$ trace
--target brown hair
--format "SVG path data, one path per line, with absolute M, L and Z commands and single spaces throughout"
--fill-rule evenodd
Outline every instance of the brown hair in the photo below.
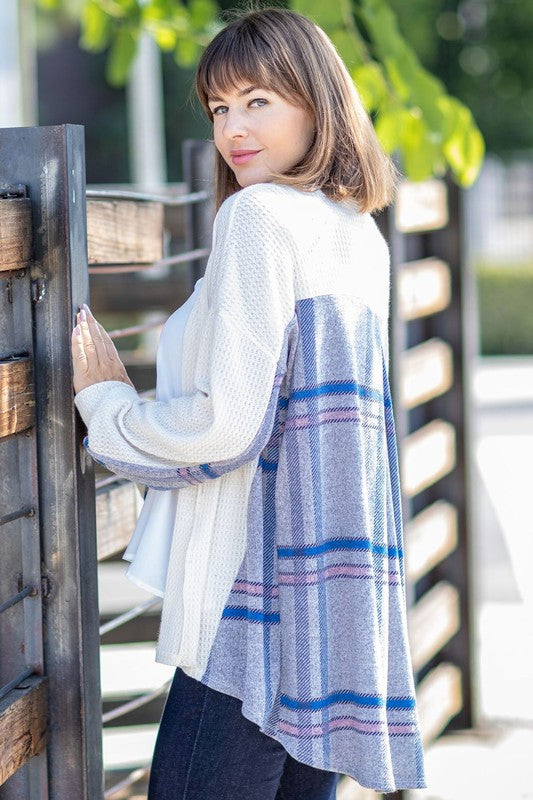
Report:
M 302 15 L 286 9 L 270 7 L 241 13 L 216 35 L 202 54 L 196 73 L 196 92 L 211 122 L 214 118 L 208 104 L 208 97 L 229 91 L 247 81 L 254 85 L 275 91 L 289 101 L 310 110 L 315 122 L 315 138 L 301 162 L 284 173 L 273 173 L 272 177 L 277 183 L 295 186 L 308 191 L 322 189 L 326 195 L 335 200 L 353 198 L 362 212 L 371 212 L 384 208 L 392 201 L 398 172 L 392 161 L 382 149 L 371 122 L 348 72 L 331 41 L 320 27 Z M 240 189 L 233 172 L 217 151 L 215 176 L 217 209 L 226 198 Z

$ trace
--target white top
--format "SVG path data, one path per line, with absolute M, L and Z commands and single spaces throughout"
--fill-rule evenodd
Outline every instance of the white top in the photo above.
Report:
M 131 563 L 126 572 L 128 578 L 144 589 L 162 598 L 164 594 L 176 513 L 179 489 L 160 491 L 148 488 L 136 526 L 123 558 Z M 184 332 L 188 318 L 198 295 L 198 290 L 203 278 L 199 278 L 196 282 L 193 292 L 185 302 L 168 319 L 162 329 L 157 354 L 156 400 L 167 401 L 181 394 L 181 370 Z
M 116 381 L 98 382 L 76 394 L 75 403 L 88 428 L 88 453 L 116 473 L 154 488 L 180 489 L 168 525 L 174 524 L 156 658 L 159 662 L 180 666 L 189 676 L 200 677 L 204 672 L 225 603 L 245 554 L 249 493 L 262 447 L 257 450 L 258 436 L 270 402 L 286 331 L 298 300 L 329 293 L 360 297 L 380 318 L 386 343 L 388 308 L 388 249 L 371 215 L 359 213 L 353 201 L 334 202 L 321 191 L 307 192 L 273 183 L 255 184 L 236 192 L 223 203 L 215 218 L 212 249 L 199 294 L 188 318 L 183 344 L 182 393 L 168 401 L 143 401 L 129 384 Z

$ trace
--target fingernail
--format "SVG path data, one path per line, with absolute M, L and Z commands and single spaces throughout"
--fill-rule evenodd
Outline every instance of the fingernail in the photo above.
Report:
M 79 325 L 76 325 L 75 329 L 74 330 L 75 335 L 82 337 L 81 336 L 81 329 Z
M 81 321 L 86 321 L 86 313 L 84 309 L 82 308 L 79 312 L 78 316 Z
M 82 309 L 86 311 L 84 312 L 91 314 L 90 310 L 87 304 L 83 303 L 82 305 Z

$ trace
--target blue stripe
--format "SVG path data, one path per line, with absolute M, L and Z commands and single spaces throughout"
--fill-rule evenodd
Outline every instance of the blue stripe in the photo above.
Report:
M 280 622 L 280 615 L 276 613 L 266 614 L 262 612 L 249 609 L 245 607 L 233 607 L 225 607 L 222 614 L 222 617 L 230 618 L 243 617 L 247 618 L 251 620 L 278 623 Z
M 376 708 L 386 707 L 388 709 L 415 709 L 415 699 L 411 697 L 390 697 L 385 699 L 381 696 L 375 695 L 365 695 L 346 691 L 332 693 L 326 697 L 317 700 L 301 701 L 295 700 L 284 694 L 280 695 L 280 704 L 293 710 L 304 709 L 318 710 L 328 705 L 341 702 L 350 702 L 362 706 Z
M 331 393 L 339 393 L 354 392 L 359 396 L 378 401 L 388 405 L 388 399 L 383 397 L 383 394 L 377 390 L 371 388 L 351 381 L 339 382 L 327 383 L 314 387 L 300 389 L 291 393 L 290 397 L 295 400 L 299 400 Z
M 265 459 L 261 458 L 260 458 L 258 463 L 262 468 L 263 470 L 268 471 L 276 471 L 276 470 L 278 466 L 278 462 L 276 461 L 266 461 Z
M 219 476 L 211 467 L 208 463 L 204 464 L 199 464 L 201 470 L 207 475 L 211 478 L 218 478 Z
M 289 557 L 314 556 L 319 555 L 330 550 L 340 549 L 367 550 L 391 557 L 403 558 L 403 551 L 393 546 L 381 545 L 376 544 L 367 539 L 339 539 L 329 540 L 315 546 L 299 547 L 294 548 L 288 547 L 277 547 L 278 557 Z

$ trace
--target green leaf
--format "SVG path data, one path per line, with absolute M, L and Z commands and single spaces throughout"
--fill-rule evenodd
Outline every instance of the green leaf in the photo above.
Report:
M 130 71 L 132 63 L 135 57 L 137 48 L 138 32 L 122 25 L 118 30 L 112 45 L 107 62 L 106 69 L 106 77 L 110 84 L 114 86 L 121 86 L 125 83 Z
M 111 21 L 108 15 L 93 0 L 89 0 L 85 5 L 82 12 L 81 21 L 81 34 L 80 43 L 83 48 L 93 52 L 100 52 L 108 46 L 112 34 Z
M 386 153 L 390 155 L 400 146 L 400 137 L 402 126 L 402 121 L 403 115 L 407 113 L 402 107 L 398 109 L 392 110 L 380 113 L 375 124 L 376 133 L 381 144 Z
M 198 30 L 202 30 L 211 24 L 217 13 L 219 7 L 211 0 L 191 0 L 188 7 L 190 15 L 191 24 Z
M 202 48 L 193 40 L 189 38 L 182 38 L 178 40 L 175 51 L 175 59 L 179 65 L 186 68 L 194 65 L 198 59 Z
M 419 181 L 443 173 L 443 161 L 441 147 L 432 140 L 430 131 L 421 114 L 414 110 L 403 114 L 402 119 L 402 125 L 400 133 L 400 150 L 402 155 L 403 167 L 408 178 L 414 181 Z
M 344 28 L 345 26 L 343 15 L 343 3 L 339 0 L 290 0 L 290 5 L 291 9 L 311 19 L 328 33 L 338 28 Z
M 352 70 L 351 74 L 355 85 L 361 97 L 363 104 L 369 113 L 379 108 L 388 95 L 388 87 L 381 66 L 375 62 L 368 62 Z
M 446 119 L 446 137 L 443 147 L 443 152 L 456 180 L 463 186 L 470 186 L 476 179 L 483 161 L 485 150 L 484 141 L 469 109 L 456 98 L 447 96 L 440 99 L 439 103 Z
M 346 67 L 350 70 L 363 63 L 363 59 L 359 42 L 357 38 L 352 32 L 345 29 L 338 29 L 330 33 L 330 37 Z

